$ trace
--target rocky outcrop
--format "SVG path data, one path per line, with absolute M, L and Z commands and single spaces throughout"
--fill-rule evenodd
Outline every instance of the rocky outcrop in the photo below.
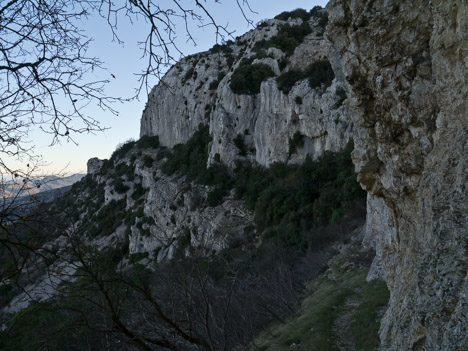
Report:
M 103 164 L 103 161 L 96 157 L 89 159 L 87 163 L 87 174 L 94 174 L 98 172 L 101 168 Z
M 186 256 L 210 255 L 233 245 L 241 245 L 252 239 L 255 232 L 252 212 L 248 210 L 244 202 L 235 198 L 234 193 L 228 194 L 221 203 L 215 206 L 208 206 L 207 197 L 213 187 L 198 184 L 188 180 L 181 174 L 167 175 L 160 169 L 166 158 L 153 161 L 151 165 L 145 163 L 142 159 L 149 159 L 153 156 L 154 149 L 142 151 L 134 147 L 123 157 L 113 161 L 113 168 L 94 173 L 91 178 L 98 183 L 97 187 L 103 189 L 102 201 L 97 199 L 99 191 L 94 190 L 91 194 L 82 194 L 77 203 L 92 200 L 101 202 L 101 209 L 123 201 L 121 210 L 124 214 L 113 234 L 108 237 L 99 232 L 92 240 L 92 245 L 100 248 L 109 246 L 116 247 L 123 245 L 128 248 L 128 254 L 148 257 L 147 263 L 158 262 Z M 114 169 L 127 169 L 128 173 L 125 177 L 115 175 Z M 116 187 L 116 181 L 121 184 Z
M 199 124 L 209 124 L 212 138 L 208 162 L 218 159 L 231 166 L 238 160 L 250 160 L 266 166 L 277 161 L 293 163 L 302 161 L 308 153 L 314 159 L 326 150 L 337 151 L 342 149 L 352 137 L 353 126 L 344 112 L 344 91 L 339 80 L 335 78 L 330 86 L 311 89 L 306 78 L 300 79 L 287 93 L 279 90 L 276 77 L 291 70 L 304 70 L 312 63 L 329 56 L 330 47 L 323 36 L 323 24 L 319 24 L 319 18 L 312 16 L 309 22 L 312 31 L 292 53 L 286 53 L 275 47 L 268 47 L 259 54 L 257 44 L 274 37 L 283 25 L 298 26 L 303 22 L 299 17 L 285 21 L 276 19 L 267 21 L 254 30 L 221 47 L 217 46 L 209 51 L 187 57 L 171 68 L 161 81 L 151 92 L 141 120 L 141 135 L 158 135 L 162 145 L 170 147 L 187 141 L 198 128 Z M 230 86 L 233 74 L 247 59 L 252 59 L 251 64 L 265 64 L 271 68 L 275 76 L 262 82 L 258 94 L 235 94 Z M 290 145 L 295 133 L 302 138 L 301 146 L 291 150 Z
M 212 254 L 230 246 L 244 243 L 249 238 L 245 235 L 247 227 L 254 228 L 253 215 L 246 207 L 244 201 L 236 200 L 234 194 L 229 195 L 217 206 L 207 206 L 206 199 L 211 187 L 189 182 L 179 175 L 167 176 L 159 169 L 160 163 L 148 169 L 141 164 L 137 164 L 135 171 L 137 177 L 141 178 L 141 186 L 145 189 L 143 213 L 145 218 L 153 218 L 150 225 L 145 224 L 143 230 L 136 225 L 131 227 L 131 232 L 129 236 L 129 254 L 147 253 L 158 262 L 170 259 L 176 256 Z
M 355 126 L 355 149 L 353 157 L 361 184 L 370 193 L 369 204 L 368 236 L 373 234 L 377 253 L 375 267 L 380 267 L 391 292 L 389 307 L 382 321 L 380 333 L 382 350 L 460 350 L 468 348 L 468 228 L 467 180 L 468 122 L 467 114 L 468 78 L 468 4 L 464 1 L 433 0 L 429 1 L 356 1 L 334 0 L 328 4 L 329 16 L 328 36 L 340 58 L 339 62 L 333 62 L 335 70 L 342 70 L 346 84 L 351 113 Z

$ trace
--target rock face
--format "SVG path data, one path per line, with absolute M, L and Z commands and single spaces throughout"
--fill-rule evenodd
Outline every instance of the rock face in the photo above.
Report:
M 89 159 L 87 163 L 87 174 L 93 174 L 99 172 L 103 164 L 103 160 L 101 160 L 96 157 Z
M 104 188 L 103 207 L 114 201 L 123 201 L 126 213 L 136 213 L 136 220 L 132 222 L 124 221 L 115 231 L 118 241 L 128 240 L 128 251 L 129 255 L 146 254 L 151 261 L 159 262 L 177 257 L 193 255 L 208 255 L 233 245 L 240 245 L 251 239 L 246 233 L 250 230 L 251 235 L 255 232 L 252 212 L 247 209 L 244 201 L 236 200 L 233 193 L 226 196 L 220 205 L 214 206 L 207 206 L 207 197 L 212 187 L 200 185 L 187 180 L 185 176 L 164 174 L 160 168 L 166 159 L 162 159 L 149 166 L 140 160 L 136 160 L 139 150 L 131 150 L 124 158 L 114 161 L 115 168 L 132 167 L 132 180 L 124 180 L 125 189 L 119 192 L 115 191 L 115 177 L 110 173 L 99 173 L 94 175 L 94 179 Z M 142 156 L 151 157 L 151 150 L 146 150 Z M 101 247 L 109 244 L 98 243 Z
M 186 58 L 172 68 L 151 93 L 141 121 L 141 135 L 158 135 L 162 145 L 170 147 L 187 141 L 201 123 L 209 125 L 212 139 L 209 149 L 209 162 L 220 161 L 232 166 L 239 160 L 248 160 L 267 166 L 274 162 L 300 162 L 309 153 L 314 159 L 325 150 L 339 150 L 353 137 L 355 145 L 353 156 L 360 183 L 368 192 L 368 217 L 364 244 L 375 248 L 376 256 L 368 278 L 384 278 L 391 292 L 390 304 L 381 324 L 382 350 L 455 350 L 468 348 L 468 277 L 468 248 L 466 182 L 467 127 L 468 63 L 468 4 L 464 1 L 331 0 L 327 8 L 330 21 L 324 36 L 317 17 L 312 16 L 309 21 L 312 31 L 291 54 L 269 46 L 259 55 L 258 44 L 278 34 L 285 21 L 271 20 L 225 46 Z M 311 89 L 306 78 L 298 79 L 288 92 L 280 90 L 277 78 L 295 70 L 306 70 L 309 65 L 325 58 L 332 64 L 335 77 L 331 84 Z M 263 80 L 256 94 L 238 94 L 231 89 L 231 82 L 237 69 L 243 65 L 243 59 L 250 59 L 249 64 L 266 64 L 276 76 Z M 301 25 L 302 19 L 288 19 L 290 26 Z M 297 135 L 301 142 L 293 149 L 292 142 Z
M 253 215 L 246 207 L 244 202 L 234 199 L 234 194 L 227 196 L 220 205 L 212 207 L 206 205 L 206 198 L 211 187 L 196 184 L 179 175 L 167 176 L 159 169 L 160 163 L 150 168 L 137 164 L 135 170 L 137 177 L 141 179 L 142 188 L 147 189 L 144 202 L 143 213 L 146 218 L 152 217 L 152 225 L 144 225 L 144 231 L 132 225 L 129 237 L 129 254 L 147 252 L 158 262 L 172 258 L 176 255 L 190 255 L 189 249 L 196 250 L 197 254 L 207 254 L 219 251 L 236 243 L 239 244 L 246 241 L 246 227 L 254 228 Z
M 373 239 L 377 254 L 373 272 L 384 277 L 391 292 L 389 307 L 381 323 L 381 350 L 466 350 L 468 346 L 468 228 L 467 178 L 468 128 L 467 108 L 468 82 L 468 3 L 464 1 L 433 0 L 429 1 L 390 0 L 364 1 L 333 0 L 328 5 L 330 23 L 327 28 L 329 39 L 341 60 L 332 62 L 335 70 L 342 70 L 355 127 L 355 149 L 353 157 L 362 186 L 369 192 L 368 235 L 375 235 Z
M 345 116 L 343 103 L 346 98 L 341 82 L 335 78 L 330 86 L 311 89 L 306 78 L 301 79 L 286 93 L 278 89 L 278 82 L 272 77 L 262 82 L 258 94 L 237 94 L 232 91 L 230 83 L 235 70 L 243 64 L 243 60 L 251 58 L 253 64 L 267 64 L 277 76 L 291 70 L 303 70 L 310 64 L 329 56 L 330 47 L 324 37 L 317 17 L 312 16 L 309 22 L 312 32 L 305 37 L 303 42 L 289 55 L 275 47 L 266 48 L 259 56 L 257 44 L 274 37 L 283 25 L 300 26 L 302 19 L 271 20 L 222 47 L 185 58 L 173 67 L 151 92 L 141 120 L 141 135 L 158 135 L 162 145 L 169 147 L 186 142 L 201 124 L 209 125 L 212 138 L 209 162 L 218 159 L 231 166 L 238 160 L 250 160 L 266 166 L 277 161 L 293 163 L 302 161 L 308 153 L 314 159 L 326 150 L 339 151 L 352 137 L 353 125 Z M 295 133 L 302 137 L 302 145 L 291 152 L 289 145 Z

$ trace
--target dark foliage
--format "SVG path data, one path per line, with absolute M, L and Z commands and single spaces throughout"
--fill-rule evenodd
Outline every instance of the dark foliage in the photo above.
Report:
M 329 61 L 324 59 L 325 60 L 320 60 L 315 62 L 309 66 L 306 70 L 306 75 L 309 79 L 309 84 L 311 88 L 315 88 L 319 87 L 323 84 L 326 87 L 330 86 L 335 76 L 333 70 Z
M 354 145 L 350 144 L 340 153 L 325 152 L 317 161 L 312 161 L 309 156 L 301 166 L 289 166 L 282 164 L 274 164 L 268 169 L 249 166 L 239 166 L 235 171 L 235 179 L 234 184 L 237 196 L 245 200 L 248 206 L 254 210 L 257 227 L 260 232 L 269 228 L 269 236 L 282 234 L 289 236 L 285 241 L 289 244 L 298 244 L 299 240 L 307 240 L 300 234 L 321 223 L 336 222 L 342 215 L 347 207 L 355 200 L 364 199 L 365 193 L 357 183 L 350 155 Z
M 330 86 L 335 76 L 329 60 L 320 60 L 311 64 L 304 70 L 291 70 L 281 74 L 276 79 L 279 89 L 286 94 L 290 91 L 293 86 L 299 81 L 304 79 L 308 79 L 310 87 L 314 89 L 322 86 L 323 85 L 325 89 Z
M 232 49 L 229 44 L 219 45 L 221 44 L 216 44 L 208 51 L 212 54 L 221 52 L 225 54 L 231 54 L 233 50 Z M 232 40 L 230 43 L 233 44 Z
M 186 144 L 179 144 L 174 147 L 172 151 L 167 154 L 168 159 L 162 167 L 163 172 L 169 175 L 180 172 L 186 175 L 190 181 L 191 180 L 198 178 L 199 174 L 203 172 L 206 168 L 208 149 L 208 145 L 211 140 L 209 133 L 209 127 L 205 125 L 201 125 L 198 130 L 189 140 Z
M 311 13 L 308 12 L 304 9 L 302 9 L 298 8 L 298 9 L 291 11 L 285 11 L 274 17 L 276 19 L 286 21 L 291 18 L 291 19 L 300 18 L 304 21 L 306 21 L 310 19 Z
M 277 77 L 276 80 L 278 85 L 279 91 L 280 89 L 283 93 L 287 94 L 296 83 L 304 78 L 305 75 L 303 71 L 295 69 L 286 72 Z
M 222 201 L 225 195 L 227 195 L 227 190 L 225 186 L 219 185 L 220 186 L 216 186 L 213 190 L 209 192 L 207 198 L 207 202 L 208 206 L 215 206 L 219 205 Z
M 239 155 L 244 156 L 248 155 L 247 154 L 246 146 L 245 145 L 244 141 L 244 137 L 242 134 L 238 134 L 233 140 L 233 141 L 235 145 L 238 149 L 239 151 Z
M 285 68 L 286 68 L 289 62 L 287 58 L 285 57 L 281 59 L 278 64 L 279 64 L 279 68 L 281 71 Z
M 277 35 L 273 37 L 268 40 L 263 40 L 256 43 L 255 48 L 256 50 L 265 49 L 272 47 L 276 47 L 286 53 L 288 56 L 292 54 L 297 46 L 302 43 L 306 35 L 310 34 L 312 30 L 307 22 L 303 22 L 302 24 L 293 26 L 286 24 L 280 26 L 279 30 Z
M 186 144 L 181 144 L 174 147 L 172 151 L 167 154 L 167 160 L 162 167 L 163 172 L 169 174 L 180 173 L 186 175 L 188 180 L 194 180 L 201 184 L 215 186 L 217 190 L 214 191 L 209 200 L 210 206 L 217 205 L 222 198 L 232 186 L 231 183 L 232 181 L 229 172 L 226 167 L 220 163 L 207 167 L 208 155 L 208 146 L 211 140 L 208 126 L 201 125 L 198 130 L 189 140 Z
M 224 72 L 219 72 L 218 75 L 217 79 L 211 82 L 209 86 L 209 90 L 216 90 L 219 85 L 220 81 L 225 77 L 226 73 Z
M 268 65 L 260 63 L 261 64 L 244 65 L 237 68 L 234 72 L 231 78 L 230 86 L 233 92 L 237 94 L 247 94 L 252 95 L 260 93 L 260 86 L 263 81 L 270 77 L 274 76 L 274 72 L 272 70 Z
M 100 253 L 88 246 L 82 246 L 83 265 L 75 275 L 77 279 L 61 286 L 61 295 L 53 300 L 36 304 L 12 316 L 6 323 L 8 329 L 0 331 L 1 348 L 7 350 L 67 349 L 71 350 L 136 349 L 135 340 L 173 340 L 179 350 L 192 350 L 209 340 L 214 350 L 223 349 L 223 345 L 228 345 L 230 349 L 247 344 L 260 329 L 273 320 L 281 321 L 286 315 L 293 312 L 306 281 L 319 270 L 326 257 L 310 255 L 311 249 L 320 250 L 324 244 L 343 235 L 339 226 L 329 230 L 321 230 L 320 224 L 339 220 L 354 203 L 365 196 L 356 181 L 350 156 L 352 144 L 340 153 L 327 152 L 315 162 L 308 157 L 302 166 L 274 164 L 268 169 L 240 163 L 232 174 L 221 164 L 206 168 L 210 140 L 208 126 L 202 126 L 186 144 L 166 151 L 165 172 L 184 174 L 199 183 L 214 186 L 207 196 L 207 204 L 215 207 L 232 188 L 255 214 L 256 231 L 263 239 L 260 246 L 248 244 L 233 237 L 230 249 L 206 258 L 187 258 L 184 253 L 194 249 L 191 245 L 191 236 L 198 229 L 184 227 L 173 260 L 166 264 L 157 264 L 154 271 L 145 270 L 138 262 L 150 255 L 143 253 L 129 255 L 128 240 Z M 118 227 L 125 224 L 129 230 L 132 225 L 139 229 L 142 235 L 149 235 L 153 219 L 144 215 L 141 197 L 146 191 L 138 181 L 133 188 L 136 202 L 131 210 L 126 210 L 127 199 L 114 200 L 103 206 L 103 184 L 99 184 L 93 177 L 87 176 L 73 188 L 73 196 L 62 201 L 57 211 L 70 206 L 85 206 L 92 215 L 85 223 L 92 224 L 92 228 L 85 228 L 91 238 L 110 234 Z M 126 173 L 128 165 L 121 161 L 114 173 Z M 131 264 L 121 271 L 117 265 L 126 256 Z M 254 236 L 254 228 L 246 228 L 246 236 Z M 77 193 L 82 195 L 83 205 L 75 202 Z M 196 335 L 193 343 L 186 340 L 185 335 Z M 83 203 L 90 194 L 91 203 Z M 172 216 L 170 220 L 176 224 L 176 217 Z M 5 288 L 3 294 L 9 294 L 9 288 Z M 170 208 L 177 210 L 178 202 Z
M 336 91 L 336 96 L 339 98 L 334 106 L 336 108 L 342 107 L 343 103 L 347 97 L 346 91 L 343 88 L 339 87 Z
M 159 136 L 145 136 L 147 135 L 143 136 L 136 142 L 138 148 L 141 149 L 157 149 L 159 146 Z
M 132 150 L 136 143 L 135 141 L 131 140 L 118 146 L 111 156 L 111 160 L 115 160 L 120 159 L 126 156 L 127 153 L 131 150 Z
M 129 189 L 129 187 L 124 184 L 122 178 L 118 178 L 113 182 L 113 186 L 116 192 L 120 194 L 126 193 Z
M 143 162 L 144 166 L 148 168 L 152 166 L 154 161 L 154 160 L 151 156 L 147 155 L 144 155 L 143 160 Z
M 320 34 L 323 34 L 328 23 L 328 13 L 325 11 L 319 6 L 315 6 L 310 12 L 311 16 L 313 16 L 319 19 L 318 24 L 318 25 L 321 30 Z
M 296 152 L 298 147 L 299 148 L 302 147 L 304 143 L 304 136 L 299 132 L 295 132 L 292 138 L 289 139 L 289 156 L 290 156 Z
M 135 183 L 134 186 L 134 190 L 131 196 L 134 201 L 135 199 L 135 201 L 142 197 L 146 192 L 146 191 L 145 187 L 144 189 L 141 183 Z
M 195 77 L 194 79 L 196 79 L 196 77 L 194 74 L 196 73 L 194 68 L 193 67 L 189 69 L 186 73 L 183 79 L 183 84 L 184 84 L 190 79 L 193 77 Z
M 92 216 L 92 220 L 90 221 L 91 227 L 88 233 L 88 237 L 93 238 L 99 236 L 106 236 L 112 234 L 122 223 L 123 218 L 125 218 L 126 198 L 119 200 L 112 200 L 106 205 L 101 208 L 97 213 Z

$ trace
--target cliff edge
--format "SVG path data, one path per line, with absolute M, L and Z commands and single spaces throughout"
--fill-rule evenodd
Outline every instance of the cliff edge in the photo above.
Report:
M 368 242 L 373 243 L 377 252 L 374 268 L 386 281 L 391 293 L 388 309 L 382 321 L 380 333 L 382 350 L 466 350 L 468 330 L 467 272 L 468 264 L 468 245 L 466 184 L 468 140 L 467 136 L 468 56 L 468 4 L 464 1 L 355 1 L 333 0 L 328 5 L 329 17 L 328 36 L 340 59 L 338 66 L 343 71 L 350 103 L 350 110 L 355 126 L 355 149 L 353 156 L 361 185 L 368 191 Z

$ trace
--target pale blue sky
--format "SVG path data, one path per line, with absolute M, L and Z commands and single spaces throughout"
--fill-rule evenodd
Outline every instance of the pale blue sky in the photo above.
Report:
M 31 138 L 32 143 L 36 145 L 36 153 L 42 154 L 49 166 L 44 168 L 44 173 L 52 173 L 57 172 L 65 168 L 68 173 L 86 172 L 86 161 L 91 157 L 108 158 L 118 144 L 132 138 L 136 140 L 139 136 L 139 127 L 141 114 L 147 99 L 146 93 L 142 92 L 138 100 L 133 101 L 122 104 L 117 104 L 113 107 L 119 111 L 119 115 L 115 116 L 94 106 L 89 106 L 88 113 L 97 119 L 105 126 L 111 129 L 101 133 L 75 136 L 78 145 L 65 141 L 60 145 L 49 147 L 51 141 L 50 137 L 41 133 L 32 133 Z M 141 52 L 138 48 L 136 43 L 138 39 L 142 40 L 145 34 L 145 26 L 141 23 L 131 26 L 125 23 L 119 24 L 119 34 L 126 44 L 122 45 L 111 42 L 112 38 L 110 30 L 102 20 L 92 20 L 84 24 L 94 40 L 90 48 L 89 54 L 100 58 L 105 62 L 110 73 L 102 72 L 98 79 L 108 79 L 111 71 L 117 78 L 112 80 L 106 91 L 109 95 L 124 97 L 132 96 L 138 84 L 135 74 L 145 67 L 146 61 L 141 59 Z M 283 11 L 299 8 L 310 9 L 317 5 L 324 7 L 328 1 L 290 0 L 286 1 L 274 0 L 249 0 L 250 6 L 255 13 L 249 13 L 248 17 L 255 23 L 263 19 L 271 18 Z M 219 23 L 228 24 L 230 29 L 236 31 L 235 36 L 240 35 L 251 29 L 247 25 L 234 0 L 223 0 L 221 4 L 210 6 L 211 11 Z M 202 29 L 194 28 L 193 32 L 197 40 L 197 47 L 190 44 L 185 44 L 181 47 L 186 55 L 207 50 L 216 43 L 216 38 L 211 28 Z

